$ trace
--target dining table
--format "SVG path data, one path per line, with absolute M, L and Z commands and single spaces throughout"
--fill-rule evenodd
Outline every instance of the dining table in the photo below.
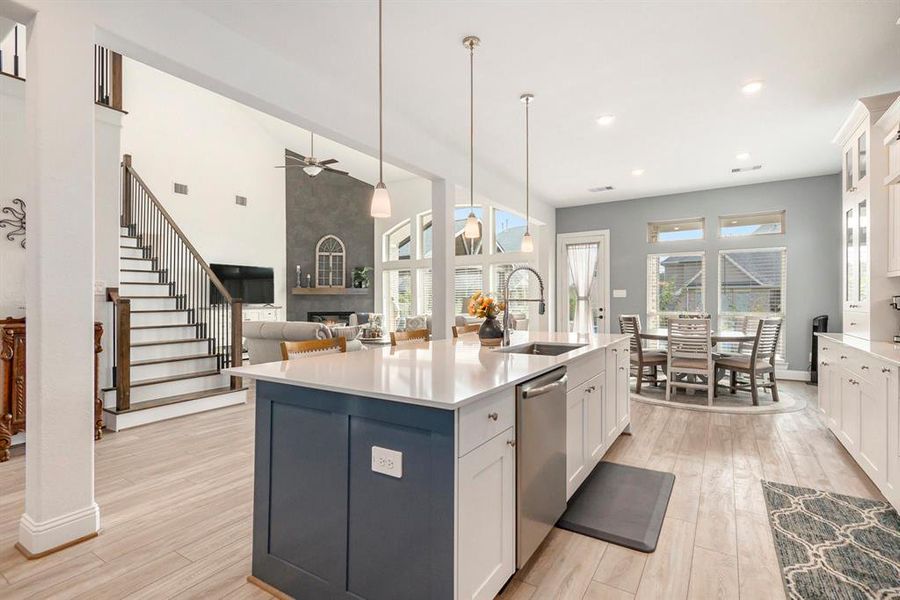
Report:
M 721 331 L 715 331 L 711 332 L 712 344 L 725 343 L 753 342 L 755 339 L 755 333 L 752 334 L 739 331 L 734 331 L 725 330 Z M 640 332 L 641 339 L 660 341 L 666 341 L 668 338 L 668 328 L 652 328 Z

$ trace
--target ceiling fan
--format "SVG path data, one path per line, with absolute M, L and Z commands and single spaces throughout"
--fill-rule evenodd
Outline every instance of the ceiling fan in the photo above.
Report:
M 304 157 L 299 154 L 299 158 L 291 155 L 286 155 L 284 159 L 295 161 L 293 164 L 278 165 L 274 168 L 302 168 L 305 173 L 311 177 L 315 177 L 324 170 L 330 171 L 342 175 L 348 175 L 348 172 L 332 168 L 330 165 L 340 162 L 335 159 L 319 160 L 314 157 L 314 134 L 310 131 L 310 157 Z

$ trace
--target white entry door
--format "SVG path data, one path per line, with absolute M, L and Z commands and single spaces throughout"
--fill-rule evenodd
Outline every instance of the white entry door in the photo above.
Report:
M 557 301 L 558 311 L 557 322 L 559 331 L 586 333 L 606 333 L 610 332 L 609 315 L 609 232 L 606 230 L 567 234 L 558 234 L 557 239 L 557 256 L 558 280 Z

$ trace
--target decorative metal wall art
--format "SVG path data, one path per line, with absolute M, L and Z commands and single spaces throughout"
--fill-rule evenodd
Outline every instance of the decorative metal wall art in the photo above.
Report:
M 6 232 L 6 239 L 13 242 L 18 235 L 22 237 L 20 244 L 23 249 L 26 247 L 26 223 L 25 219 L 26 215 L 26 206 L 24 201 L 18 198 L 12 200 L 13 204 L 19 206 L 19 208 L 9 207 L 3 207 L 0 213 L 12 215 L 12 218 L 4 219 L 0 219 L 0 228 L 11 227 L 12 231 Z

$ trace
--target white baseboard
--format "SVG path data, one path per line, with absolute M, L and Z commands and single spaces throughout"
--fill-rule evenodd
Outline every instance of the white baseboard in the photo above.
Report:
M 99 507 L 95 502 L 90 505 L 77 511 L 39 523 L 35 521 L 27 514 L 23 514 L 19 523 L 19 543 L 23 549 L 32 555 L 39 555 L 72 542 L 92 535 L 99 531 L 100 523 L 100 516 Z
M 776 369 L 776 378 L 785 380 L 802 381 L 806 382 L 810 380 L 810 374 L 808 371 L 790 370 L 785 369 L 785 370 Z

